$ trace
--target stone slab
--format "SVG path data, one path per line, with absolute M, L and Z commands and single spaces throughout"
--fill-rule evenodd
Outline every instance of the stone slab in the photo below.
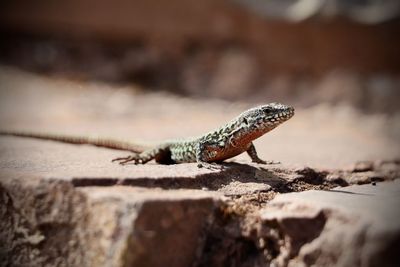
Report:
M 202 248 L 203 232 L 212 221 L 221 196 L 216 193 L 197 190 L 176 190 L 148 189 L 122 186 L 102 187 L 74 187 L 70 182 L 59 180 L 51 181 L 37 177 L 21 174 L 2 173 L 0 180 L 0 226 L 2 230 L 0 236 L 2 242 L 0 246 L 0 266 L 173 266 L 189 266 L 198 256 L 198 250 Z
M 400 180 L 396 180 L 392 182 L 381 183 L 376 185 L 356 185 L 343 188 L 338 188 L 328 191 L 318 191 L 312 190 L 304 192 L 279 195 L 266 206 L 260 213 L 262 221 L 268 225 L 274 225 L 273 229 L 279 229 L 280 239 L 286 242 L 279 244 L 279 255 L 272 261 L 278 266 L 308 266 L 312 265 L 321 266 L 398 266 L 400 262 L 398 255 L 398 250 L 400 242 Z

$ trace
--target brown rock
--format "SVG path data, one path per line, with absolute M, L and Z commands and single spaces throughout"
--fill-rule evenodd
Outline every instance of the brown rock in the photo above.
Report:
M 279 195 L 267 205 L 267 207 L 259 213 L 264 223 L 280 234 L 278 240 L 269 240 L 270 242 L 280 244 L 278 253 L 271 261 L 277 266 L 398 266 L 400 262 L 395 247 L 400 244 L 400 212 L 398 208 L 400 204 L 400 183 L 397 179 L 395 182 L 380 183 L 376 186 L 368 185 L 347 187 L 330 191 L 312 191 Z M 282 244 L 281 240 L 286 240 Z
M 202 232 L 212 220 L 215 208 L 218 202 L 218 194 L 196 190 L 175 190 L 167 191 L 156 189 L 151 190 L 117 186 L 109 187 L 91 187 L 75 188 L 70 181 L 66 181 L 37 178 L 16 173 L 2 173 L 1 181 L 0 226 L 2 230 L 0 236 L 2 242 L 0 246 L 1 266 L 15 265 L 22 266 L 188 266 L 197 256 L 198 248 L 202 246 Z

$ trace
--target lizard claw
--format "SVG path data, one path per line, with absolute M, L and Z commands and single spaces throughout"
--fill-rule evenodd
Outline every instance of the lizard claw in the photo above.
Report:
M 134 161 L 135 164 L 141 164 L 142 162 L 142 160 L 138 157 L 135 155 L 131 155 L 133 156 L 122 157 L 116 158 L 111 161 L 113 162 L 118 161 L 120 165 L 124 165 L 129 162 Z
M 266 161 L 259 159 L 261 160 L 253 161 L 253 162 L 258 164 L 273 165 L 277 164 L 281 164 L 281 162 L 277 161 Z

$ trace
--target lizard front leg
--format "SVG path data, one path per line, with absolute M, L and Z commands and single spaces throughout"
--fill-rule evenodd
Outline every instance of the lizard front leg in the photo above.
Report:
M 261 164 L 279 164 L 280 162 L 269 161 L 265 161 L 259 158 L 255 147 L 253 143 L 251 143 L 249 147 L 246 151 L 247 153 L 250 157 L 252 161 L 253 162 Z

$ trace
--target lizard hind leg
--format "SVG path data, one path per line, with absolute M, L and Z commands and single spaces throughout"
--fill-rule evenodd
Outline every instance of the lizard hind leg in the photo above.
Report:
M 132 161 L 136 164 L 144 164 L 142 160 L 140 159 L 140 155 L 138 154 L 134 154 L 126 157 L 120 157 L 112 159 L 112 162 L 117 162 L 122 165 L 124 165 Z
M 211 147 L 213 145 L 210 145 L 205 142 L 199 142 L 196 147 L 196 157 L 197 167 L 200 168 L 204 168 L 212 170 L 223 170 L 223 166 L 219 165 L 214 162 L 209 163 L 212 159 L 212 155 L 209 152 L 206 147 L 207 146 Z
M 125 157 L 121 157 L 113 159 L 112 162 L 116 162 L 115 161 L 119 162 L 119 164 L 124 165 L 130 162 L 134 162 L 134 164 L 144 164 L 154 159 L 159 163 L 165 164 L 169 164 L 168 157 L 168 149 L 164 147 L 158 147 L 156 148 L 147 150 L 139 154 L 135 154 Z M 169 160 L 170 158 L 170 153 L 169 155 Z
M 155 157 L 155 161 L 160 164 L 168 165 L 172 164 L 176 164 L 176 163 L 172 158 L 171 152 L 170 149 L 162 149 L 164 150 L 160 150 L 160 151 Z

